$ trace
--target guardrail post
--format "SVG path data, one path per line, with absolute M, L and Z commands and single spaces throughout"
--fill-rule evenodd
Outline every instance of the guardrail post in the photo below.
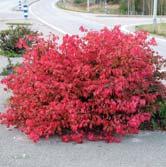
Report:
M 23 9 L 24 13 L 24 18 L 27 19 L 28 17 L 28 6 L 27 1 L 24 1 Z
M 22 10 L 22 2 L 23 1 L 19 0 L 19 5 L 18 6 L 19 10 Z

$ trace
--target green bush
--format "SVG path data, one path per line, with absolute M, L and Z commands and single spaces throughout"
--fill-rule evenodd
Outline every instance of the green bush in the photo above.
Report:
M 126 0 L 121 0 L 120 3 L 120 10 L 122 14 L 125 14 L 127 11 L 127 5 Z
M 74 0 L 74 3 L 77 4 L 85 3 L 87 1 L 85 0 Z
M 17 47 L 18 40 L 21 38 L 25 38 L 28 35 L 33 34 L 37 34 L 37 32 L 32 31 L 28 26 L 20 25 L 11 25 L 9 28 L 9 29 L 1 31 L 0 34 L 0 49 L 6 56 L 11 57 L 16 57 L 14 56 L 19 55 L 23 53 L 24 52 L 24 48 L 21 48 L 21 49 Z
M 163 100 L 158 103 L 158 108 L 157 112 L 154 112 L 151 118 L 151 121 L 150 122 L 146 122 L 141 125 L 141 129 L 144 130 L 166 130 L 166 101 Z
M 159 110 L 159 111 L 153 114 L 151 122 L 152 124 L 153 129 L 162 129 L 166 130 L 166 101 L 162 101 L 160 102 L 159 103 L 159 107 L 160 105 Z

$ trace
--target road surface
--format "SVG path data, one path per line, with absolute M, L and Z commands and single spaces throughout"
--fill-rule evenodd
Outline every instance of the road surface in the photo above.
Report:
M 81 25 L 89 29 L 98 30 L 106 26 L 110 28 L 111 28 L 116 25 L 120 25 L 123 27 L 124 25 L 143 24 L 151 23 L 153 18 L 149 17 L 120 17 L 109 17 L 100 15 L 92 14 L 85 13 L 73 12 L 62 10 L 56 7 L 55 4 L 58 0 L 41 0 L 31 6 L 30 8 L 30 12 L 32 15 L 32 17 L 34 17 L 39 20 L 56 30 L 64 34 L 68 33 L 69 34 L 78 34 L 79 32 L 79 28 Z M 166 40 L 162 39 L 157 39 L 158 45 L 156 49 L 162 56 L 166 57 Z M 166 18 L 162 18 L 163 21 L 166 21 Z
M 18 0 L 0 0 L 0 20 L 7 19 L 17 19 L 15 18 L 20 19 L 24 17 L 21 15 L 20 16 L 20 12 L 17 12 L 13 10 L 15 6 L 16 7 L 18 3 Z

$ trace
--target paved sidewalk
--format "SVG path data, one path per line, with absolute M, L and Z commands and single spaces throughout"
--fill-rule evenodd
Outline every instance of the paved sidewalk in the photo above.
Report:
M 0 130 L 1 134 L 0 139 L 0 167 L 165 167 L 166 165 L 166 133 L 158 132 L 143 132 L 138 135 L 126 137 L 120 144 L 109 144 L 102 142 L 86 142 L 82 144 L 68 143 L 63 143 L 55 137 L 52 138 L 47 141 L 43 140 L 36 144 L 33 143 L 29 140 L 21 133 L 14 129 L 9 131 L 1 125 Z

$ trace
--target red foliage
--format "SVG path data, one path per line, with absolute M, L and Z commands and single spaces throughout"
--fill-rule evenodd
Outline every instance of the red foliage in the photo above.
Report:
M 57 38 L 54 37 L 47 40 L 38 37 L 33 47 L 28 49 L 24 57 L 25 59 L 22 65 L 16 69 L 16 73 L 3 80 L 7 87 L 13 91 L 13 95 L 10 100 L 10 107 L 7 112 L 1 115 L 1 122 L 10 126 L 15 126 L 20 129 L 36 142 L 41 137 L 48 137 L 55 134 L 59 135 L 64 142 L 73 141 L 80 143 L 86 138 L 91 141 L 102 140 L 109 142 L 118 141 L 119 137 L 124 135 L 138 132 L 140 124 L 150 119 L 151 113 L 156 110 L 156 101 L 165 95 L 165 87 L 161 84 L 159 80 L 161 76 L 160 67 L 162 60 L 149 46 L 154 43 L 154 40 L 150 41 L 147 40 L 147 34 L 143 32 L 139 32 L 135 34 L 123 34 L 117 26 L 113 30 L 103 29 L 99 32 L 95 31 L 89 31 L 82 37 L 65 35 L 62 44 L 57 44 Z

